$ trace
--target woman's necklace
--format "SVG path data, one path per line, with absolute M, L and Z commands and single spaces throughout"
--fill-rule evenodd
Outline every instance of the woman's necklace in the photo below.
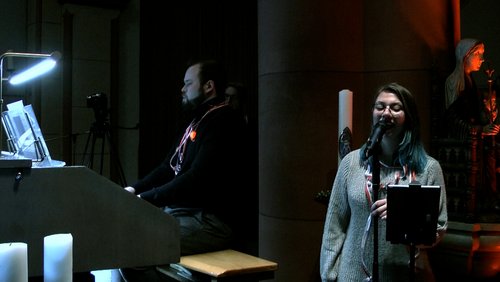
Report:
M 389 165 L 383 162 L 384 161 L 379 161 L 379 162 L 383 167 L 387 168 L 391 168 L 395 169 L 400 168 L 402 167 L 398 165 L 399 166 L 393 165 Z
M 390 166 L 386 164 L 381 161 L 378 162 L 385 168 L 395 170 L 391 180 L 387 183 L 380 183 L 378 192 L 382 192 L 385 193 L 385 186 L 392 184 L 396 184 L 394 185 L 400 184 L 401 179 L 403 181 L 407 179 L 408 165 L 400 166 L 401 165 L 394 166 Z M 369 209 L 373 203 L 372 200 L 373 199 L 372 195 L 373 191 L 372 178 L 372 169 L 369 164 L 365 172 L 365 195 L 368 202 Z M 412 171 L 410 180 L 412 181 L 416 179 L 416 172 Z M 404 171 L 401 176 L 401 170 Z

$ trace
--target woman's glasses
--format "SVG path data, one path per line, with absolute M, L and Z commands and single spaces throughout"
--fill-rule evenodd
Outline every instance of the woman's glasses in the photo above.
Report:
M 399 103 L 396 103 L 386 104 L 382 102 L 376 102 L 374 105 L 374 109 L 378 111 L 384 111 L 387 109 L 388 109 L 392 112 L 398 113 L 397 112 L 403 111 L 403 105 Z

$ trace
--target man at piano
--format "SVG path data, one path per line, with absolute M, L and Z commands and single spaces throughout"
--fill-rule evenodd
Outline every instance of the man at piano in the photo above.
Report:
M 215 60 L 204 60 L 189 64 L 184 77 L 184 84 L 181 90 L 183 107 L 189 114 L 191 118 L 163 162 L 136 183 L 124 188 L 142 199 L 161 208 L 179 221 L 181 255 L 201 253 L 234 247 L 237 222 L 243 221 L 237 209 L 244 201 L 236 199 L 245 193 L 240 190 L 244 182 L 242 177 L 246 151 L 244 134 L 245 130 L 245 122 L 242 115 L 228 106 L 224 96 L 226 81 L 224 72 Z M 122 275 L 127 281 L 158 281 L 158 275 L 153 267 L 145 269 L 121 269 Z

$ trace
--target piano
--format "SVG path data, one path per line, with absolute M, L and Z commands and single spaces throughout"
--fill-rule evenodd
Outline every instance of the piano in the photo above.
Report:
M 28 244 L 28 273 L 30 277 L 43 275 L 43 241 L 45 236 L 60 233 L 71 233 L 73 237 L 73 273 L 98 270 L 166 264 L 180 262 L 179 226 L 175 219 L 158 208 L 126 191 L 122 187 L 88 168 L 83 166 L 48 167 L 34 168 L 27 162 L 0 160 L 0 243 L 23 242 Z

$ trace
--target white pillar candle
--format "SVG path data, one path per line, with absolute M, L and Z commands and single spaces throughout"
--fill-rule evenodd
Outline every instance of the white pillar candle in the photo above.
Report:
M 0 244 L 0 281 L 19 282 L 28 282 L 28 272 L 27 249 L 27 243 L 14 242 L 12 243 L 6 243 Z
M 338 114 L 339 112 L 338 123 L 338 137 L 337 141 L 339 141 L 342 133 L 347 126 L 352 134 L 352 115 L 353 101 L 352 103 L 353 96 L 353 92 L 347 89 L 339 91 L 339 109 Z M 339 164 L 342 157 L 339 150 L 338 155 Z M 338 145 L 341 146 L 340 142 Z
M 71 282 L 73 275 L 73 256 L 72 252 L 73 244 L 73 238 L 71 234 L 55 234 L 44 237 L 44 282 Z

